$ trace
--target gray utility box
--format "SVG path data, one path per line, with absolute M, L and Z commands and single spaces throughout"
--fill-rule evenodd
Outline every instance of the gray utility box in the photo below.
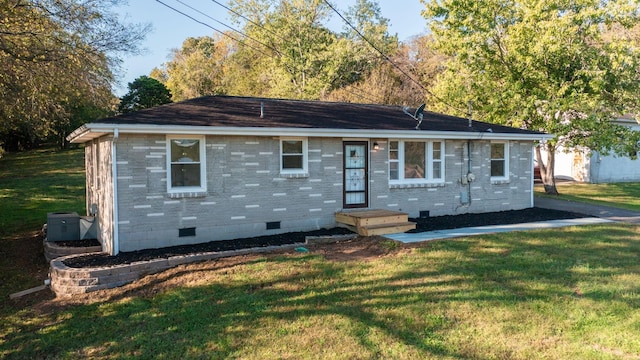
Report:
M 74 212 L 58 212 L 56 213 L 48 213 L 47 218 L 47 241 L 69 241 L 80 240 L 80 228 L 79 224 L 80 220 L 80 216 Z

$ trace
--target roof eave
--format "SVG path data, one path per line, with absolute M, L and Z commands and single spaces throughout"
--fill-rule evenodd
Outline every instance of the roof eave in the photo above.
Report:
M 117 124 L 90 123 L 82 126 L 70 134 L 67 138 L 71 143 L 83 143 L 104 135 L 112 133 L 117 129 L 122 134 L 161 134 L 184 135 L 218 135 L 241 136 L 296 136 L 319 137 L 362 138 L 406 138 L 425 139 L 423 138 L 478 140 L 521 140 L 540 141 L 552 139 L 554 135 L 539 133 L 528 134 L 522 133 L 506 133 L 469 131 L 465 132 L 457 131 L 431 131 L 410 129 L 406 130 L 376 130 L 305 128 L 277 128 L 255 127 L 221 127 L 199 126 L 161 125 Z

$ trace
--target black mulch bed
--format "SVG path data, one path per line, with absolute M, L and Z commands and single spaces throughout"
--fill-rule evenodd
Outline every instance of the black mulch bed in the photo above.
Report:
M 406 231 L 409 233 L 416 233 L 428 231 L 451 229 L 469 227 L 514 224 L 541 221 L 582 218 L 589 217 L 589 215 L 564 211 L 538 208 L 534 207 L 528 209 L 508 211 L 473 214 L 452 215 L 422 218 L 411 218 L 410 221 L 415 222 L 417 225 L 415 230 Z
M 88 255 L 75 257 L 62 261 L 66 265 L 74 268 L 93 267 L 101 267 L 128 264 L 133 262 L 157 259 L 194 253 L 215 252 L 238 250 L 242 249 L 297 244 L 304 244 L 306 236 L 322 236 L 352 234 L 350 230 L 343 228 L 333 228 L 304 232 L 293 232 L 281 234 L 239 239 L 215 241 L 199 244 L 175 246 L 156 249 L 149 249 L 130 252 L 122 252 L 115 256 L 103 255 Z
M 334 228 L 305 232 L 294 232 L 282 234 L 232 240 L 216 241 L 200 244 L 178 246 L 155 249 L 150 249 L 131 252 L 122 252 L 115 256 L 103 255 L 88 255 L 71 258 L 64 261 L 65 265 L 76 268 L 89 267 L 101 267 L 132 263 L 138 261 L 144 261 L 193 253 L 214 252 L 244 249 L 247 248 L 299 244 L 305 243 L 305 236 L 319 236 L 351 234 L 352 232 L 344 228 Z M 413 218 L 409 220 L 417 223 L 416 229 L 409 231 L 413 233 L 476 226 L 514 224 L 519 223 L 564 219 L 583 218 L 589 216 L 584 214 L 537 208 L 487 213 L 454 215 L 422 218 Z

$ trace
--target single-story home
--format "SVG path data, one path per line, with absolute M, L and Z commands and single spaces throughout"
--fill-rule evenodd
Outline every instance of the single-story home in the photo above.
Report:
M 222 96 L 206 96 L 95 121 L 76 129 L 68 138 L 71 142 L 85 144 L 87 212 L 98 220 L 97 236 L 104 250 L 112 255 L 119 252 L 332 227 L 337 225 L 336 214 L 346 211 L 376 209 L 400 211 L 414 217 L 521 209 L 533 207 L 533 142 L 551 138 L 546 134 L 419 110 L 415 114 L 400 107 L 312 101 L 301 101 Z
M 563 148 L 557 151 L 555 157 L 555 177 L 562 179 L 567 179 L 589 183 L 640 182 L 640 158 L 634 159 L 627 156 L 621 156 L 613 154 L 608 155 L 604 155 L 599 152 L 584 148 L 573 148 L 568 150 Z M 636 131 L 640 131 L 640 124 L 634 119 L 630 117 L 625 117 L 612 120 L 615 124 L 628 127 Z

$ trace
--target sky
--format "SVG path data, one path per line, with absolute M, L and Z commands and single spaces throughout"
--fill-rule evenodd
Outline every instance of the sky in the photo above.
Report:
M 122 67 L 123 73 L 119 85 L 114 90 L 117 96 L 123 96 L 127 91 L 127 84 L 142 75 L 149 75 L 152 69 L 167 61 L 172 49 L 180 48 L 183 41 L 189 37 L 212 36 L 215 31 L 168 8 L 155 0 L 129 0 L 129 4 L 116 9 L 121 19 L 128 23 L 151 23 L 152 29 L 141 46 L 144 50 L 141 55 L 124 57 Z M 426 20 L 420 15 L 425 6 L 418 0 L 378 0 L 382 15 L 390 21 L 390 34 L 397 34 L 400 40 L 404 41 L 415 35 L 426 33 Z M 227 11 L 212 1 L 204 0 L 179 0 L 186 3 L 213 18 L 228 25 L 233 26 L 228 19 Z M 224 26 L 187 8 L 176 0 L 160 0 L 164 3 L 189 14 L 200 21 L 204 22 L 221 31 L 227 30 Z M 348 8 L 355 4 L 355 0 L 334 0 L 330 2 L 344 15 Z M 329 27 L 335 26 L 335 31 L 340 31 L 345 24 L 335 15 Z M 219 0 L 221 4 L 226 4 L 228 0 Z

